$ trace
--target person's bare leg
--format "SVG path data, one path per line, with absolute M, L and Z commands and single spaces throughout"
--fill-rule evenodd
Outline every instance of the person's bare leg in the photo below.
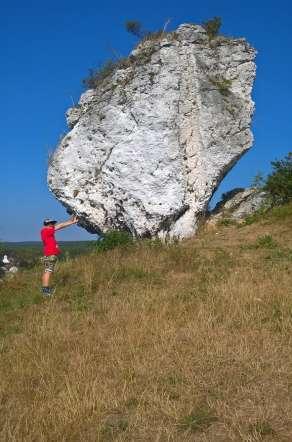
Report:
M 47 271 L 45 271 L 42 276 L 42 286 L 45 287 L 49 287 L 50 280 L 51 274 L 51 272 Z

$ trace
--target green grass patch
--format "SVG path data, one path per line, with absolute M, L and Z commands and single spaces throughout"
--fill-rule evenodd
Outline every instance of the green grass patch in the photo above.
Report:
M 262 235 L 258 236 L 255 242 L 253 243 L 241 245 L 240 248 L 243 250 L 264 249 L 275 249 L 280 250 L 279 245 L 272 237 L 273 236 L 266 234 L 268 235 Z
M 101 439 L 107 441 L 118 440 L 115 438 L 117 438 L 119 434 L 125 432 L 128 428 L 129 424 L 127 418 L 121 414 L 119 413 L 112 413 L 114 414 L 110 415 L 106 418 L 102 427 L 101 434 L 103 439 Z
M 260 248 L 273 249 L 277 247 L 278 247 L 278 243 L 273 239 L 271 235 L 264 235 L 258 237 L 255 244 L 255 248 Z
M 5 294 L 1 290 L 0 297 L 0 314 L 12 311 L 16 311 L 34 304 L 38 304 L 42 302 L 42 298 L 41 293 L 35 290 L 28 288 L 24 288 L 18 291 L 9 288 L 9 285 Z
M 129 267 L 125 266 L 118 269 L 113 273 L 111 278 L 114 283 L 128 282 L 131 283 L 135 282 L 148 283 L 159 285 L 161 284 L 163 280 L 162 276 L 159 272 L 151 271 L 152 270 L 147 271 L 141 268 L 137 267 Z
M 256 437 L 258 436 L 262 438 L 266 436 L 272 436 L 276 434 L 275 430 L 272 427 L 269 422 L 265 421 L 259 421 L 257 422 L 249 425 L 249 433 Z
M 6 337 L 10 335 L 16 334 L 21 332 L 21 325 L 20 321 L 16 321 L 11 319 L 11 322 L 8 322 L 5 317 L 1 320 L 0 318 L 0 338 L 2 338 Z
M 3 337 L 19 333 L 21 331 L 21 327 L 23 315 L 22 311 L 31 306 L 45 302 L 40 292 L 38 287 L 35 287 L 31 279 L 32 278 L 27 279 L 29 271 L 25 271 L 23 276 L 23 280 L 21 279 L 21 275 L 19 274 L 13 277 L 13 279 L 2 282 L 0 286 L 0 337 Z
M 276 206 L 271 209 L 267 214 L 271 216 L 271 218 L 279 220 L 285 220 L 290 218 L 292 221 L 292 204 L 289 204 L 281 206 Z
M 230 226 L 237 225 L 237 223 L 234 219 L 228 218 L 223 218 L 219 220 L 217 224 L 220 226 Z
M 194 409 L 191 413 L 187 415 L 182 417 L 178 425 L 179 430 L 184 431 L 189 431 L 193 433 L 202 431 L 206 429 L 211 426 L 214 422 L 218 421 L 218 417 L 215 415 L 213 410 L 206 405 L 201 405 Z
M 262 221 L 268 221 L 272 222 L 276 220 L 283 220 L 292 219 L 292 203 L 284 205 L 271 207 L 263 207 L 249 216 L 245 218 L 244 222 L 239 226 L 242 227 L 246 226 Z

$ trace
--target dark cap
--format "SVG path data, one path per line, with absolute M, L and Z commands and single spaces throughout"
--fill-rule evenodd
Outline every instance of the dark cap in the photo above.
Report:
M 57 222 L 56 220 L 49 218 L 45 219 L 43 222 L 44 226 L 46 226 L 52 224 L 56 224 Z

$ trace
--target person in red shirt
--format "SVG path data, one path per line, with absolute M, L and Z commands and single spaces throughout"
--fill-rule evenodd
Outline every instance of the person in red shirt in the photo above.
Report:
M 61 223 L 57 223 L 57 221 L 52 219 L 45 219 L 43 223 L 44 225 L 41 231 L 41 237 L 43 244 L 43 256 L 42 260 L 44 264 L 44 271 L 42 277 L 42 293 L 47 296 L 52 295 L 52 290 L 50 287 L 50 281 L 51 275 L 54 271 L 58 256 L 61 252 L 61 251 L 55 238 L 55 232 L 59 230 L 67 227 L 77 223 L 78 219 L 75 215 L 67 221 Z

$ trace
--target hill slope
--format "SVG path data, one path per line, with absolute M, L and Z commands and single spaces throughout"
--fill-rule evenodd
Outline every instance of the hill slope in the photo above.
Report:
M 291 267 L 292 257 L 292 205 L 273 210 L 258 222 L 241 227 L 222 226 L 210 231 L 202 230 L 196 239 L 168 246 L 144 242 L 133 247 L 84 256 L 62 263 L 56 276 L 57 290 L 54 299 L 44 300 L 38 293 L 40 268 L 24 272 L 13 279 L 0 285 L 0 397 L 1 403 L 0 440 L 53 441 L 243 441 L 273 440 L 290 441 L 292 437 L 291 419 L 292 407 L 291 387 L 292 301 Z

